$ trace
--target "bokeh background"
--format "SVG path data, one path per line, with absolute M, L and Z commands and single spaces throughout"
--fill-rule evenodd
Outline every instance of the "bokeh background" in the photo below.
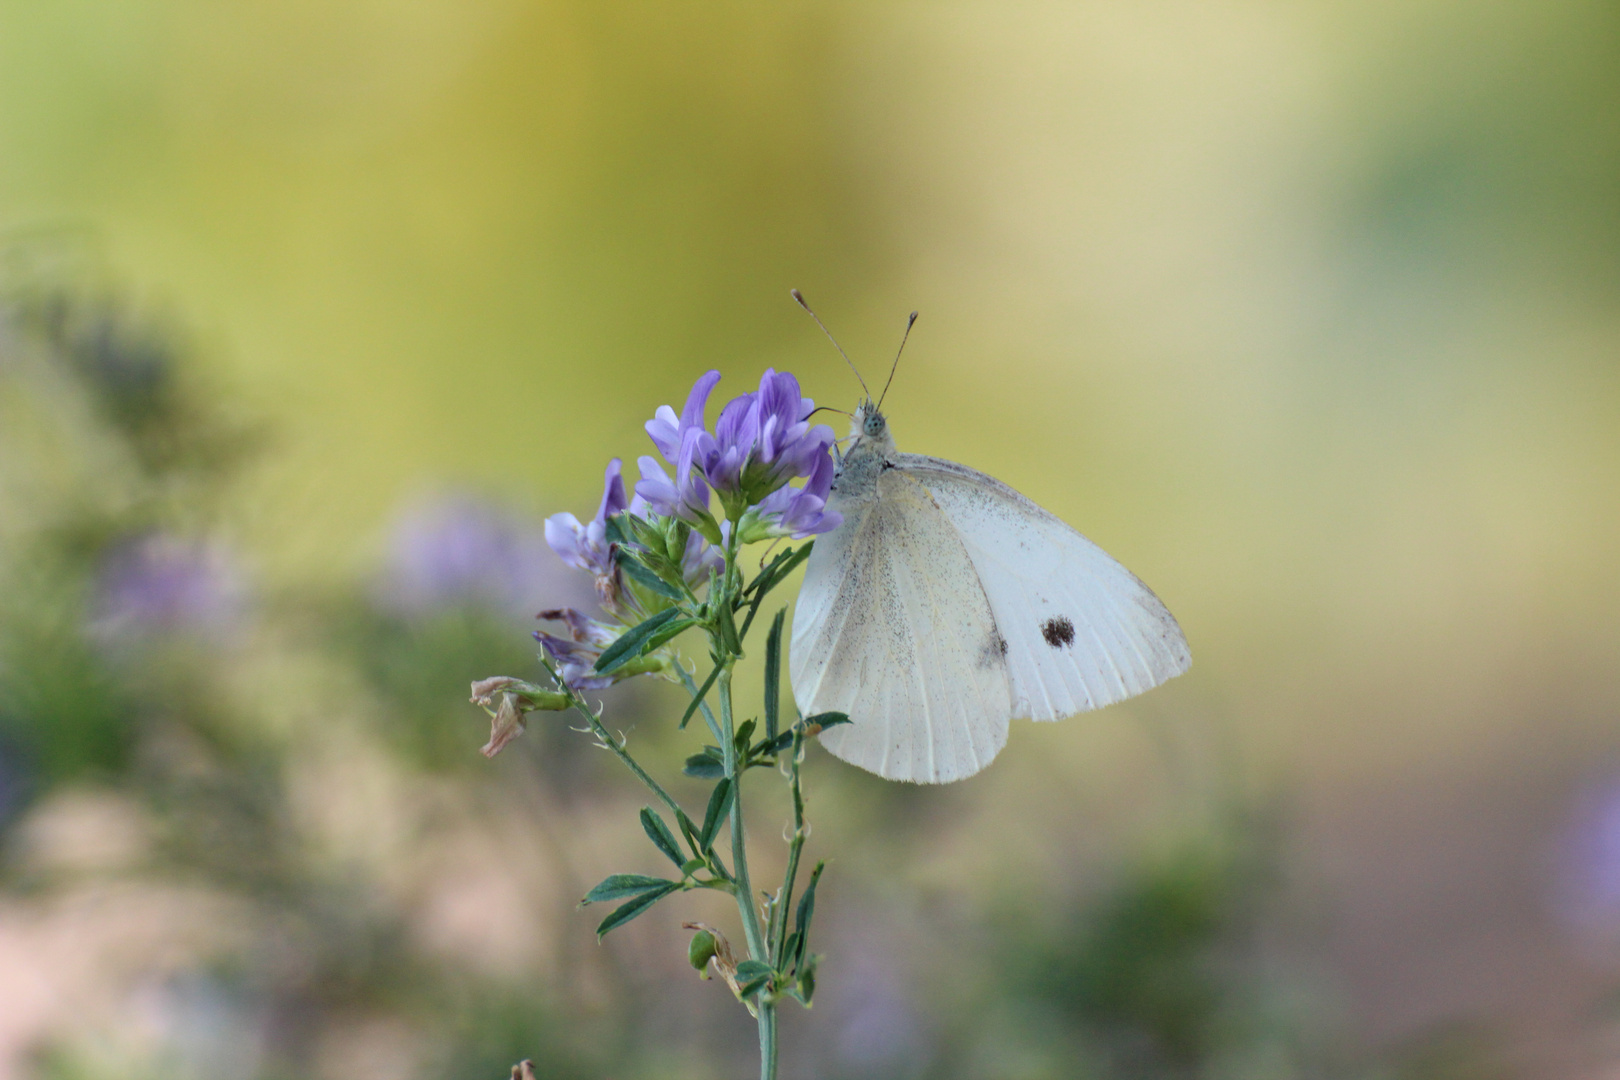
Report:
M 730 395 L 787 366 L 819 402 L 850 407 L 859 387 L 786 291 L 802 287 L 868 373 L 881 376 L 911 308 L 923 312 L 888 403 L 901 447 L 965 461 L 1013 484 L 1086 532 L 1155 587 L 1187 629 L 1193 672 L 1143 699 L 1057 725 L 1021 725 L 986 774 L 940 790 L 886 785 L 814 751 L 807 768 L 813 856 L 834 858 L 820 893 L 822 977 L 816 1009 L 784 1018 L 787 1077 L 1594 1078 L 1620 1074 L 1620 9 L 1592 0 L 675 5 L 595 0 L 235 1 L 0 3 L 0 1078 L 497 1078 L 525 1055 L 549 1078 L 746 1076 L 754 1032 L 722 987 L 685 969 L 679 918 L 735 919 L 709 898 L 678 897 L 598 946 L 574 899 L 608 871 L 656 871 L 631 779 L 578 733 L 543 723 L 491 763 L 469 679 L 532 672 L 532 613 L 582 593 L 540 538 L 544 514 L 594 508 L 605 459 L 651 452 L 639 425 L 713 365 Z M 674 731 L 671 687 L 626 687 L 609 696 L 613 721 L 669 772 L 701 739 Z M 754 830 L 768 840 L 786 812 L 762 794 Z

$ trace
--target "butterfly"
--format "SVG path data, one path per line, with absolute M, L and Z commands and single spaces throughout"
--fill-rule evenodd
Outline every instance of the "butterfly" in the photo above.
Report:
M 981 472 L 944 459 L 897 452 L 886 418 L 869 397 L 853 414 L 852 444 L 840 459 L 827 507 L 843 515 L 843 524 L 815 541 L 794 613 L 789 664 L 794 697 L 803 716 L 842 711 L 853 721 L 821 732 L 821 743 L 836 757 L 889 779 L 929 783 L 956 782 L 980 771 L 1004 748 L 1011 719 L 1055 720 L 1105 706 L 1144 692 L 1189 669 L 1190 649 L 1175 618 L 1148 587 L 1084 536 L 1009 486 Z

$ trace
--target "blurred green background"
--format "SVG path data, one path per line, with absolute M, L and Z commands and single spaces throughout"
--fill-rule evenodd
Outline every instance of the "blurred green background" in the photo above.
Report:
M 850 407 L 859 386 L 786 292 L 800 286 L 866 370 L 880 377 L 911 308 L 922 313 L 888 403 L 899 444 L 995 474 L 1078 526 L 1150 583 L 1182 621 L 1196 658 L 1191 674 L 1137 701 L 1057 725 L 1020 725 L 986 774 L 940 790 L 886 785 L 816 752 L 807 770 L 827 953 L 816 1010 L 784 1019 L 786 1077 L 1588 1078 L 1620 1069 L 1620 8 L 1593 2 L 824 4 L 60 2 L 6 2 L 0 27 L 0 1077 L 497 1078 L 524 1055 L 558 1078 L 745 1075 L 754 1033 L 722 989 L 685 969 L 679 917 L 730 924 L 723 906 L 684 896 L 597 946 L 573 900 L 605 872 L 654 869 L 631 780 L 573 731 L 541 724 L 491 764 L 468 680 L 531 671 L 532 612 L 581 593 L 538 538 L 544 514 L 593 508 L 605 459 L 652 452 L 639 425 L 713 365 L 727 398 L 786 366 L 821 403 Z M 701 740 L 671 731 L 673 696 L 655 685 L 608 695 L 616 722 L 670 769 Z M 762 798 L 755 835 L 772 836 L 785 810 Z

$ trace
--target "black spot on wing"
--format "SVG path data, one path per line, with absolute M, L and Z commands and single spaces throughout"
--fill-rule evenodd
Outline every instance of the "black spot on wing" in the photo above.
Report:
M 980 666 L 988 668 L 1002 663 L 1008 652 L 1008 644 L 1005 638 L 998 631 L 993 629 L 990 638 L 980 656 Z
M 1043 623 L 1041 627 L 1042 636 L 1048 645 L 1054 648 L 1069 646 L 1073 643 L 1075 636 L 1074 626 L 1068 618 L 1063 616 L 1058 616 Z

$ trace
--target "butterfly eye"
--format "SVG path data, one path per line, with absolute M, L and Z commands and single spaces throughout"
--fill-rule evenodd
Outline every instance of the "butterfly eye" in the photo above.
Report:
M 867 416 L 863 423 L 863 433 L 869 437 L 875 437 L 881 434 L 887 425 L 885 419 L 881 414 L 874 411 Z

